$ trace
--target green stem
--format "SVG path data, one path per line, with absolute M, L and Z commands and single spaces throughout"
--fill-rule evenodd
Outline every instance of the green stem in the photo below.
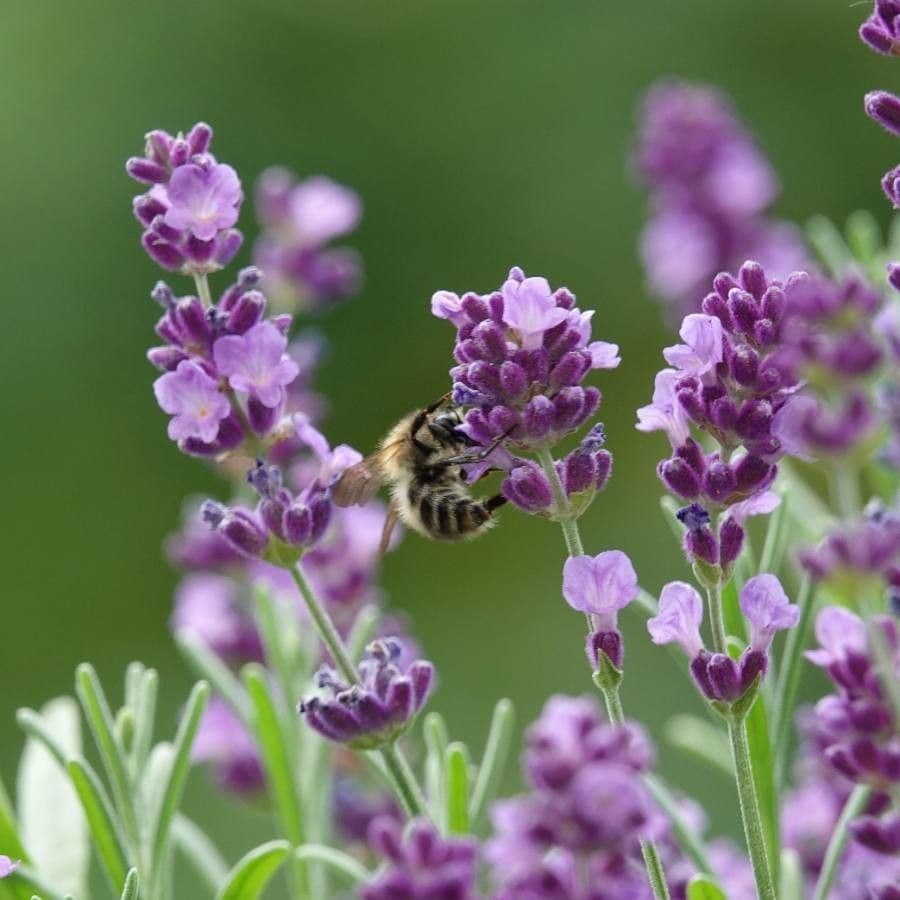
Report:
M 396 744 L 390 744 L 381 749 L 380 753 L 388 773 L 406 813 L 411 817 L 425 815 L 426 807 L 426 801 L 405 758 Z
M 584 551 L 577 519 L 572 513 L 570 505 L 551 453 L 548 448 L 542 448 L 537 451 L 538 459 L 550 483 L 554 498 L 557 512 L 569 557 L 584 555 Z M 654 842 L 641 840 L 641 848 L 650 884 L 656 900 L 669 900 L 669 892 L 659 853 Z M 625 717 L 617 686 L 601 687 L 610 723 L 617 725 L 624 725 Z M 593 630 L 595 626 L 592 617 L 588 613 L 587 620 L 589 629 Z
M 803 649 L 806 644 L 811 624 L 814 605 L 809 577 L 804 575 L 797 601 L 800 611 L 800 616 L 796 627 L 789 631 L 786 642 L 773 702 L 770 707 L 774 718 L 773 726 L 775 761 L 776 791 L 780 792 L 786 780 L 789 756 L 789 744 L 793 721 L 793 715 L 800 678 Z
M 857 785 L 851 793 L 845 804 L 831 836 L 813 896 L 813 900 L 826 900 L 838 864 L 849 836 L 848 824 L 861 813 L 867 804 L 873 790 L 868 785 Z
M 194 280 L 199 298 L 206 309 L 212 307 L 212 300 L 207 274 L 194 274 Z
M 721 580 L 713 588 L 707 586 L 706 590 L 712 633 L 712 641 L 714 650 L 719 653 L 727 653 L 727 634 L 724 619 Z
M 359 675 L 341 637 L 299 564 L 290 570 L 318 633 L 340 671 L 349 684 L 360 684 Z M 380 753 L 402 804 L 410 816 L 426 815 L 426 806 L 422 792 L 407 762 L 396 745 L 389 745 L 381 749 Z
M 855 519 L 858 515 L 861 505 L 857 470 L 853 466 L 844 464 L 835 466 L 829 473 L 829 484 L 834 505 L 840 517 L 845 520 Z
M 776 896 L 770 867 L 766 852 L 766 843 L 758 801 L 754 785 L 749 743 L 744 719 L 737 720 L 729 719 L 728 728 L 732 749 L 743 828 L 753 870 L 759 900 L 776 900 Z

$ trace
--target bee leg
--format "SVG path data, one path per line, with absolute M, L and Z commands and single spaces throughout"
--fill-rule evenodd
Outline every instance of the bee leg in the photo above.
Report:
M 460 455 L 444 459 L 437 463 L 433 464 L 436 467 L 444 467 L 456 465 L 466 465 L 483 461 L 493 453 L 504 439 L 508 436 L 512 429 L 509 430 L 492 441 L 480 451 L 476 453 Z
M 497 509 L 508 502 L 506 497 L 501 494 L 497 494 L 484 501 L 484 505 L 488 512 L 492 513 Z
M 385 520 L 379 547 L 379 556 L 384 556 L 389 546 L 392 535 L 399 518 L 399 514 L 395 505 L 391 503 L 388 508 L 387 514 Z

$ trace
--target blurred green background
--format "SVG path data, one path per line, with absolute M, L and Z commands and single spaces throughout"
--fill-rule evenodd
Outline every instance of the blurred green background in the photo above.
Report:
M 330 399 L 329 437 L 369 449 L 394 417 L 444 392 L 452 331 L 427 312 L 433 290 L 493 289 L 513 263 L 574 289 L 583 308 L 596 308 L 596 336 L 621 343 L 624 364 L 597 379 L 605 395 L 602 413 L 616 459 L 615 477 L 583 522 L 588 550 L 620 547 L 630 554 L 650 590 L 687 571 L 659 511 L 654 466 L 665 440 L 633 431 L 634 409 L 648 399 L 661 347 L 672 340 L 646 293 L 634 248 L 645 205 L 626 172 L 636 104 L 647 84 L 667 73 L 721 84 L 773 160 L 784 187 L 777 214 L 799 221 L 818 211 L 841 220 L 860 205 L 887 216 L 877 179 L 897 159 L 897 147 L 862 115 L 863 92 L 900 83 L 900 69 L 864 49 L 854 33 L 867 8 L 817 0 L 644 1 L 352 0 L 231 2 L 6 0 L 0 34 L 0 138 L 3 418 L 3 650 L 0 656 L 0 773 L 9 784 L 21 743 L 13 711 L 70 690 L 75 664 L 89 658 L 110 686 L 133 657 L 160 668 L 163 688 L 161 723 L 172 727 L 190 679 L 170 640 L 167 626 L 174 575 L 161 559 L 160 541 L 176 522 L 184 494 L 218 489 L 205 467 L 175 452 L 149 388 L 155 374 L 143 357 L 157 312 L 147 293 L 160 274 L 140 250 L 123 163 L 153 126 L 175 131 L 203 118 L 214 126 L 216 155 L 237 167 L 247 187 L 268 163 L 283 163 L 304 174 L 324 172 L 359 189 L 367 209 L 355 243 L 367 261 L 364 293 L 320 321 L 333 347 L 318 384 Z M 524 723 L 534 718 L 548 693 L 591 690 L 582 650 L 582 622 L 559 598 L 562 539 L 555 527 L 508 509 L 494 534 L 470 545 L 446 548 L 411 537 L 385 561 L 384 583 L 395 605 L 409 610 L 442 678 L 434 706 L 445 712 L 455 735 L 478 746 L 495 697 L 512 696 Z M 700 707 L 667 655 L 652 648 L 637 615 L 626 615 L 626 709 L 658 733 L 668 711 Z M 198 772 L 186 802 L 231 858 L 272 832 L 265 816 L 216 793 Z M 712 807 L 716 828 L 734 832 L 737 819 L 731 791 L 661 746 L 661 769 Z M 254 234 L 249 204 L 240 224 Z

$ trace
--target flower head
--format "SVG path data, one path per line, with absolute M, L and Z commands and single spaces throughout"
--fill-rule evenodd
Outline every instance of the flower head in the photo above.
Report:
M 584 555 L 567 558 L 563 572 L 563 596 L 574 609 L 595 615 L 603 627 L 615 628 L 617 613 L 634 599 L 638 592 L 637 576 L 630 560 L 622 551 L 613 550 L 603 552 L 594 557 Z
M 395 638 L 383 638 L 369 645 L 359 667 L 360 684 L 347 684 L 330 668 L 322 668 L 317 675 L 317 685 L 325 693 L 305 699 L 299 708 L 307 724 L 329 740 L 359 748 L 370 749 L 392 742 L 407 729 L 427 699 L 433 680 L 433 667 L 427 661 L 417 660 L 402 670 L 399 664 L 402 646 Z
M 694 658 L 698 655 L 703 646 L 699 630 L 703 617 L 703 601 L 696 589 L 686 583 L 677 581 L 666 584 L 661 591 L 657 615 L 648 620 L 647 626 L 654 644 L 663 644 L 675 642 L 680 644 L 690 658 Z
M 503 309 L 503 323 L 518 333 L 524 350 L 534 350 L 541 346 L 545 332 L 559 325 L 567 319 L 567 310 L 557 305 L 547 279 L 539 277 L 529 277 L 522 279 L 510 278 L 502 285 Z
M 401 825 L 391 818 L 379 818 L 369 828 L 369 843 L 376 855 L 387 863 L 383 869 L 361 888 L 361 897 L 365 900 L 432 900 L 443 897 L 454 900 L 476 900 L 477 844 L 473 839 L 462 837 L 442 837 L 430 822 L 423 820 L 413 820 L 404 835 Z
M 213 162 L 206 165 L 188 164 L 175 168 L 169 180 L 167 193 L 170 204 L 164 215 L 165 224 L 172 228 L 188 231 L 199 240 L 208 241 L 214 238 L 218 231 L 230 228 L 236 223 L 243 195 L 239 179 L 234 169 L 230 166 Z

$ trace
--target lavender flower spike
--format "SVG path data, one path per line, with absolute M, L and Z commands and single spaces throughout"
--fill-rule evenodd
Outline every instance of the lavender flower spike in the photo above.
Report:
M 317 675 L 317 686 L 332 696 L 317 695 L 302 701 L 298 709 L 310 726 L 329 740 L 360 749 L 374 749 L 393 742 L 408 728 L 428 697 L 433 679 L 433 666 L 424 660 L 414 661 L 403 672 L 399 664 L 403 646 L 395 638 L 382 638 L 369 645 L 359 666 L 360 684 L 348 685 L 330 668 L 322 668 Z
M 460 837 L 442 837 L 430 822 L 419 820 L 412 821 L 405 836 L 401 825 L 393 819 L 382 817 L 373 822 L 369 830 L 369 842 L 376 854 L 388 863 L 370 882 L 361 888 L 361 900 L 468 900 L 476 900 L 477 844 L 473 839 Z

